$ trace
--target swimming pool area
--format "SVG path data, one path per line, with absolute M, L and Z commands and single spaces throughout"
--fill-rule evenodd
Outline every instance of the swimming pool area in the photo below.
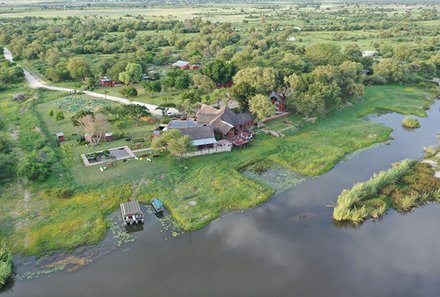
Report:
M 132 150 L 127 146 L 113 148 L 106 151 L 99 151 L 91 153 L 86 154 L 82 154 L 81 157 L 85 166 L 90 166 L 112 162 L 119 160 L 134 158 L 136 157 Z

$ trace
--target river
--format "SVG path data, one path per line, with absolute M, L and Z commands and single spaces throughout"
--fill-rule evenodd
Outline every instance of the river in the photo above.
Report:
M 413 131 L 406 131 L 401 126 L 402 115 L 392 113 L 368 117 L 372 121 L 384 123 L 394 129 L 392 136 L 396 138 L 388 145 L 382 144 L 352 155 L 326 174 L 306 181 L 286 191 L 276 195 L 266 203 L 256 208 L 227 215 L 198 231 L 171 238 L 154 216 L 148 216 L 143 231 L 135 233 L 137 239 L 75 272 L 58 272 L 36 279 L 17 281 L 0 296 L 11 297 L 81 297 L 159 296 L 163 297 L 232 296 L 295 296 L 316 297 L 427 296 L 440 296 L 440 205 L 427 205 L 404 215 L 392 211 L 378 221 L 368 221 L 357 227 L 335 225 L 331 219 L 332 209 L 324 207 L 331 201 L 335 201 L 342 189 L 351 187 L 354 183 L 368 179 L 372 174 L 389 167 L 391 163 L 407 158 L 422 158 L 423 147 L 436 143 L 436 135 L 440 130 L 440 101 L 436 100 L 425 118 L 420 118 L 421 128 Z

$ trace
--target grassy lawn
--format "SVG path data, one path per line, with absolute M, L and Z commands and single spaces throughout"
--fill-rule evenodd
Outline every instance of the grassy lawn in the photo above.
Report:
M 180 96 L 181 92 L 171 91 L 166 91 L 158 93 L 154 93 L 146 92 L 144 88 L 139 85 L 135 85 L 138 92 L 138 96 L 129 98 L 127 99 L 134 101 L 138 101 L 155 105 L 159 105 L 166 102 L 178 103 L 180 100 Z M 125 97 L 121 95 L 120 91 L 124 86 L 115 86 L 113 87 L 98 87 L 93 90 L 94 92 L 111 95 L 112 96 Z M 166 100 L 163 98 L 167 98 Z
M 336 112 L 295 134 L 280 138 L 275 138 L 259 134 L 250 148 L 242 150 L 236 150 L 231 153 L 200 157 L 182 160 L 175 160 L 163 156 L 150 162 L 140 161 L 130 161 L 133 163 L 118 165 L 114 173 L 90 174 L 90 178 L 80 181 L 92 184 L 97 182 L 111 184 L 115 182 L 114 177 L 120 177 L 121 182 L 132 181 L 137 183 L 142 180 L 148 185 L 143 187 L 138 199 L 147 201 L 154 196 L 159 196 L 173 213 L 175 219 L 186 229 L 199 228 L 218 216 L 222 211 L 252 206 L 264 201 L 273 193 L 269 187 L 248 179 L 237 171 L 243 167 L 259 160 L 269 159 L 304 175 L 313 176 L 325 173 L 347 154 L 387 139 L 391 129 L 385 126 L 358 118 L 372 112 L 385 109 L 406 113 L 424 114 L 424 108 L 430 104 L 431 98 L 428 94 L 417 89 L 397 86 L 380 86 L 367 88 L 366 96 L 352 107 Z M 87 168 L 87 170 L 96 171 L 96 169 Z
M 119 202 L 132 198 L 148 203 L 151 197 L 159 197 L 171 212 L 175 220 L 186 230 L 201 228 L 226 211 L 251 207 L 266 201 L 274 191 L 269 186 L 241 175 L 240 170 L 253 163 L 267 159 L 307 176 L 316 176 L 328 171 L 347 154 L 387 139 L 391 128 L 362 119 L 365 114 L 385 110 L 423 115 L 425 109 L 432 101 L 430 94 L 416 88 L 399 86 L 375 86 L 366 88 L 365 96 L 347 107 L 321 118 L 314 124 L 306 124 L 298 131 L 280 138 L 259 134 L 249 148 L 228 153 L 177 160 L 164 154 L 150 161 L 132 160 L 126 163 L 117 162 L 116 166 L 101 173 L 98 167 L 83 167 L 78 154 L 88 151 L 88 147 L 78 146 L 74 140 L 67 141 L 73 145 L 74 163 L 70 169 L 60 173 L 58 178 L 54 178 L 42 185 L 31 185 L 26 189 L 32 197 L 24 202 L 24 188 L 13 184 L 0 187 L 1 195 L 0 214 L 1 236 L 14 241 L 14 251 L 38 253 L 49 250 L 72 247 L 98 241 L 106 231 L 105 215 L 116 209 Z M 48 117 L 48 109 L 64 95 L 54 92 L 41 92 L 36 108 L 47 128 L 48 133 L 53 133 L 61 128 L 71 134 L 67 111 L 65 122 L 56 123 L 54 119 Z M 60 198 L 57 189 L 66 185 L 76 187 L 76 194 L 69 198 Z M 131 126 L 130 133 L 149 134 L 150 125 Z M 125 140 L 101 145 L 93 150 L 125 144 Z M 283 121 L 270 123 L 275 128 L 283 127 Z M 11 100 L 1 99 L 2 106 Z M 291 122 L 299 120 L 291 116 Z

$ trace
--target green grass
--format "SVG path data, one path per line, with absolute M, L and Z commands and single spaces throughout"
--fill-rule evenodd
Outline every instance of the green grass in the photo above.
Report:
M 386 109 L 407 113 L 411 112 L 422 115 L 431 101 L 429 94 L 417 89 L 395 86 L 367 87 L 366 96 L 352 107 L 348 107 L 320 120 L 314 125 L 310 124 L 295 134 L 279 138 L 258 134 L 252 146 L 244 150 L 236 150 L 231 153 L 200 157 L 177 161 L 163 156 L 150 162 L 134 160 L 124 164 L 119 164 L 108 172 L 97 174 L 97 169 L 89 168 L 80 171 L 86 172 L 87 178 L 75 177 L 82 185 L 99 183 L 103 184 L 114 183 L 116 178 L 122 182 L 145 180 L 148 185 L 143 191 L 147 197 L 160 196 L 172 211 L 174 216 L 185 229 L 193 229 L 204 225 L 221 213 L 222 209 L 236 209 L 238 204 L 252 206 L 268 198 L 271 193 L 271 189 L 246 179 L 236 171 L 261 159 L 268 159 L 304 175 L 315 176 L 326 172 L 347 154 L 387 139 L 391 128 L 359 118 L 369 113 Z M 185 198 L 194 194 L 196 201 L 204 211 L 199 213 L 199 209 L 189 209 Z M 212 215 L 204 216 L 207 209 Z M 386 93 L 389 98 L 379 97 Z M 407 97 L 400 94 L 408 92 Z M 214 191 L 212 184 L 217 186 Z
M 259 134 L 249 148 L 228 153 L 177 160 L 164 154 L 150 161 L 132 160 L 126 163 L 117 162 L 116 166 L 101 173 L 96 166 L 84 167 L 79 157 L 81 153 L 122 145 L 125 141 L 106 143 L 94 148 L 79 146 L 67 133 L 73 133 L 69 120 L 58 122 L 48 116 L 48 110 L 65 95 L 55 92 L 41 91 L 36 93 L 32 115 L 43 121 L 44 131 L 47 135 L 64 130 L 72 147 L 73 166 L 58 169 L 55 176 L 43 184 L 30 184 L 25 187 L 15 184 L 0 186 L 0 235 L 13 243 L 12 251 L 33 254 L 40 254 L 48 250 L 67 249 L 88 243 L 97 242 L 105 233 L 106 228 L 105 215 L 116 209 L 119 202 L 134 198 L 146 203 L 153 197 L 159 197 L 170 211 L 178 224 L 185 230 L 201 228 L 225 212 L 255 206 L 267 200 L 274 191 L 270 186 L 247 177 L 240 173 L 242 169 L 258 161 L 268 160 L 307 176 L 315 176 L 325 173 L 347 154 L 387 139 L 391 129 L 385 126 L 362 119 L 368 113 L 384 110 L 423 115 L 425 109 L 432 101 L 431 96 L 422 90 L 399 86 L 376 86 L 366 88 L 366 94 L 362 99 L 356 100 L 354 104 L 320 119 L 314 124 L 307 123 L 298 131 L 280 138 Z M 20 104 L 2 98 L 11 97 L 12 91 L 8 91 L 7 95 L 0 93 L 1 106 L 13 105 L 8 110 L 22 110 L 24 115 L 31 111 L 22 109 L 26 104 Z M 139 135 L 148 135 L 152 125 L 131 125 L 127 133 Z M 20 130 L 32 131 L 32 127 L 27 127 L 21 120 L 21 115 L 9 115 L 8 122 L 21 124 Z M 63 199 L 59 194 L 62 187 L 74 187 L 77 193 L 72 197 Z M 25 190 L 33 197 L 24 203 Z M 69 114 L 66 110 L 66 119 Z
M 168 98 L 167 102 L 178 103 L 180 100 L 180 96 L 181 92 L 171 91 L 166 91 L 158 93 L 153 93 L 147 92 L 139 85 L 135 85 L 138 92 L 138 96 L 126 98 L 133 101 L 137 101 L 151 104 L 155 105 L 159 105 L 165 102 L 164 98 Z M 120 92 L 123 86 L 116 86 L 114 87 L 98 87 L 93 90 L 94 92 L 111 95 L 112 96 L 123 97 Z

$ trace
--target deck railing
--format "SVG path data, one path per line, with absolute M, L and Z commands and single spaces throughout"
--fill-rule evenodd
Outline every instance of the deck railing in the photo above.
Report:
M 219 146 L 215 148 L 197 150 L 197 151 L 187 153 L 182 156 L 184 157 L 190 157 L 203 155 L 219 153 L 225 152 L 229 152 L 232 150 L 232 146 Z

